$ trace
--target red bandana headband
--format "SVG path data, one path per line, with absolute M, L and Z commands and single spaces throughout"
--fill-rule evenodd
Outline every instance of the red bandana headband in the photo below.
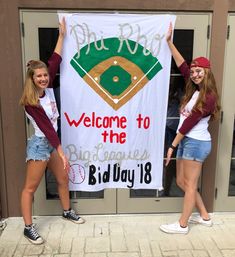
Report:
M 197 57 L 199 58 L 195 58 L 191 63 L 190 68 L 195 67 L 207 68 L 210 69 L 210 62 L 207 58 L 203 57 Z

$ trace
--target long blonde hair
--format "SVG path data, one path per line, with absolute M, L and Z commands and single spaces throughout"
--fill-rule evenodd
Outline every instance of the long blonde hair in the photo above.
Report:
M 22 106 L 28 105 L 37 106 L 39 103 L 39 94 L 35 84 L 34 85 L 33 77 L 36 69 L 38 69 L 45 68 L 47 71 L 48 73 L 48 69 L 45 63 L 39 60 L 31 60 L 27 65 L 28 69 L 27 70 L 23 93 L 21 98 L 19 102 Z
M 215 107 L 213 113 L 211 113 L 211 118 L 212 120 L 217 118 L 220 110 L 219 99 L 218 92 L 216 86 L 216 82 L 213 74 L 211 70 L 207 68 L 204 68 L 205 72 L 205 75 L 203 80 L 201 83 L 200 91 L 199 96 L 196 103 L 195 104 L 192 111 L 194 111 L 198 110 L 202 112 L 203 112 L 203 108 L 205 104 L 206 100 L 206 95 L 210 94 L 214 96 L 216 100 Z M 181 108 L 182 110 L 189 101 L 196 90 L 197 89 L 195 84 L 193 83 L 191 79 L 188 79 L 187 84 L 186 82 L 185 94 L 181 102 Z

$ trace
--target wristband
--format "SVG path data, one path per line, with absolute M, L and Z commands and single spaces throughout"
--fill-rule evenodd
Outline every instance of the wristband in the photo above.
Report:
M 174 146 L 171 144 L 169 148 L 172 148 L 174 150 L 178 147 Z

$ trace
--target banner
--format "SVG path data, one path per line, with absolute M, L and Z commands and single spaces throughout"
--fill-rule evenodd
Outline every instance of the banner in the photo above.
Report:
M 97 191 L 107 188 L 152 189 L 162 189 L 163 155 L 168 93 L 170 73 L 171 55 L 165 38 L 170 22 L 175 23 L 175 16 L 171 15 L 114 14 L 96 13 L 78 13 L 74 14 L 60 13 L 59 18 L 65 17 L 67 30 L 67 34 L 64 41 L 62 61 L 60 74 L 61 84 L 61 125 L 62 145 L 69 159 L 71 167 L 69 174 L 70 190 L 75 191 Z

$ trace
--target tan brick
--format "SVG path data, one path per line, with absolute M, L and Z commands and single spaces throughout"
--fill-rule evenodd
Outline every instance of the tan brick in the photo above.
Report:
M 139 244 L 138 239 L 139 241 L 139 236 L 133 235 L 129 236 L 127 236 L 126 239 L 127 251 L 130 252 L 139 252 Z
M 130 252 L 126 253 L 108 253 L 108 257 L 139 257 L 141 256 L 137 253 Z
M 83 238 L 74 238 L 72 243 L 72 247 L 71 252 L 74 253 L 84 253 L 85 245 L 85 239 Z
M 181 257 L 193 257 L 193 256 L 190 250 L 179 250 L 178 252 L 178 256 Z
M 35 255 L 37 254 L 38 255 L 42 254 L 44 249 L 44 245 L 43 244 L 41 245 L 37 245 L 29 244 L 31 245 L 27 245 L 24 252 L 24 255 L 31 255 L 35 254 Z
M 178 255 L 177 251 L 164 251 L 166 252 L 162 252 L 163 256 L 164 257 L 178 257 Z
M 208 254 L 206 250 L 192 250 L 192 253 L 193 257 L 208 257 Z
M 111 248 L 110 247 L 110 238 L 108 237 L 94 237 L 92 238 L 86 238 L 86 242 L 85 253 L 93 253 L 98 252 L 96 253 L 103 252 L 110 252 Z
M 234 257 L 235 255 L 235 250 L 223 250 L 221 251 L 223 255 L 223 257 Z
M 111 245 L 111 251 L 114 252 L 120 252 L 127 251 L 127 245 L 124 237 L 122 236 L 112 236 L 110 237 Z
M 152 254 L 150 246 L 148 239 L 139 239 L 139 244 L 141 256 L 148 257 L 152 257 Z

